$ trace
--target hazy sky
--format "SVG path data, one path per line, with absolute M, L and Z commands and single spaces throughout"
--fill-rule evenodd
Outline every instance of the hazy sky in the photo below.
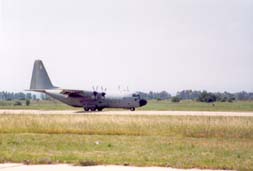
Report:
M 253 0 L 247 0 L 120 0 L 7 0 L 1 0 L 0 25 L 0 90 L 20 91 L 29 87 L 34 59 L 42 59 L 54 84 L 61 87 L 83 89 L 90 89 L 94 85 L 102 85 L 110 89 L 117 89 L 118 85 L 124 87 L 128 86 L 132 90 L 155 91 L 166 90 L 172 93 L 184 89 L 190 89 L 214 91 L 253 91 Z

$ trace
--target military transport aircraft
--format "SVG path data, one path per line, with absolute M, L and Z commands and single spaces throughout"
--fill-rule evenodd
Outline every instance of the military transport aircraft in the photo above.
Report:
M 134 112 L 135 108 L 144 106 L 147 104 L 147 100 L 141 99 L 139 94 L 135 93 L 129 95 L 123 96 L 111 96 L 105 92 L 91 91 L 80 90 L 64 89 L 57 87 L 53 85 L 41 60 L 36 60 L 34 65 L 31 82 L 29 91 L 44 93 L 51 97 L 56 99 L 68 105 L 75 107 L 83 107 L 85 111 L 101 111 L 105 108 L 118 108 L 129 109 Z

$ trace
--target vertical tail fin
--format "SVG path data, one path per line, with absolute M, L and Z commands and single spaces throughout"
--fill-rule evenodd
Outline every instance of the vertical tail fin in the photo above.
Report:
M 34 64 L 34 66 L 32 76 L 30 87 L 30 90 L 43 89 L 52 89 L 57 87 L 54 87 L 50 79 L 44 66 L 42 61 L 40 60 L 36 60 Z

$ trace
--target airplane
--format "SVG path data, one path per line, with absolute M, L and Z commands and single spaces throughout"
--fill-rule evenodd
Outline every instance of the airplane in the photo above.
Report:
M 31 82 L 29 91 L 32 91 L 46 94 L 47 95 L 64 103 L 73 107 L 82 107 L 86 111 L 101 111 L 106 108 L 119 108 L 128 109 L 134 112 L 136 108 L 144 106 L 148 103 L 146 99 L 142 99 L 138 93 L 134 93 L 126 95 L 120 96 L 109 95 L 104 91 L 100 92 L 96 90 L 90 91 L 83 90 L 63 89 L 53 85 L 50 79 L 42 61 L 37 59 L 34 63 Z

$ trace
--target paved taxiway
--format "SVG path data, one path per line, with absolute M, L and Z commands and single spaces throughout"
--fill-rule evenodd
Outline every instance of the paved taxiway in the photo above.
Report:
M 172 168 L 152 167 L 144 167 L 116 166 L 87 166 L 89 167 L 73 166 L 64 164 L 52 165 L 33 165 L 13 164 L 0 164 L 0 171 L 85 171 L 120 171 L 118 170 L 123 171 L 186 171 L 184 170 L 191 171 L 212 171 L 210 170 L 190 169 L 177 169 Z
M 85 114 L 107 115 L 157 115 L 186 116 L 249 116 L 247 117 L 252 116 L 253 118 L 253 112 L 220 112 L 200 111 L 134 111 L 134 112 L 126 110 L 114 111 L 93 112 L 85 112 L 78 110 L 0 110 L 0 114 Z

